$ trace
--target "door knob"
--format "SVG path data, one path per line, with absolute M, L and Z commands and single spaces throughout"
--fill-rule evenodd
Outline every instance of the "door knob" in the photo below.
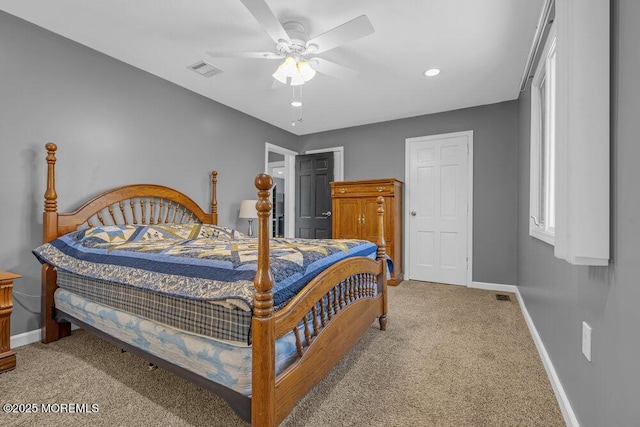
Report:
M 411 211 L 410 214 L 412 216 L 416 216 L 417 212 L 416 214 L 416 211 Z
M 325 216 L 330 217 L 332 213 L 330 212 L 332 211 L 329 211 L 321 213 L 321 215 Z

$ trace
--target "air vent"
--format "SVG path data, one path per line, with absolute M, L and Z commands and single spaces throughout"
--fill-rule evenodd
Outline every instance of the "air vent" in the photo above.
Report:
M 203 61 L 201 61 L 186 67 L 192 70 L 205 77 L 211 77 L 215 75 L 219 74 L 223 72 L 222 70 L 211 65 Z
M 496 294 L 496 299 L 502 301 L 510 301 L 510 297 L 508 295 L 500 294 Z

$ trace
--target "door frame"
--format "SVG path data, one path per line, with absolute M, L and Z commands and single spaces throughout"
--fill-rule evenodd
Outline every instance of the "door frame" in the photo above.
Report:
M 334 181 L 344 181 L 344 146 L 337 146 L 339 147 L 334 147 L 318 149 L 308 150 L 302 154 L 313 154 L 329 152 L 334 152 Z
M 468 177 L 467 182 L 467 261 L 466 286 L 471 286 L 473 278 L 472 271 L 473 273 L 473 130 L 441 134 L 407 138 L 405 140 L 405 198 L 404 221 L 404 253 L 405 255 L 404 264 L 405 278 L 411 279 L 410 262 L 410 208 L 411 204 L 410 171 L 410 146 L 418 142 L 466 136 L 468 141 L 467 172 Z
M 285 189 L 285 203 L 284 207 L 285 215 L 285 228 L 284 233 L 285 237 L 294 237 L 295 233 L 295 223 L 289 219 L 296 217 L 295 216 L 295 158 L 299 153 L 267 142 L 265 142 L 265 152 L 264 169 L 265 173 L 269 173 L 269 152 L 272 152 L 284 155 L 284 167 Z M 269 234 L 271 237 L 271 221 L 269 221 Z

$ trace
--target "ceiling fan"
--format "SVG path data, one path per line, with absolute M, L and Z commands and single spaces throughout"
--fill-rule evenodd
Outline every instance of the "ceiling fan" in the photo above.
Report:
M 284 60 L 273 75 L 274 79 L 284 84 L 289 84 L 293 86 L 304 84 L 315 76 L 316 71 L 336 78 L 347 79 L 355 78 L 358 72 L 317 56 L 329 50 L 371 34 L 375 31 L 367 16 L 363 15 L 310 39 L 307 35 L 304 27 L 300 22 L 292 21 L 281 24 L 264 0 L 240 0 L 249 11 L 263 27 L 266 33 L 273 39 L 276 44 L 273 52 L 245 52 L 211 51 L 207 52 L 211 57 L 225 58 L 267 59 L 274 60 Z

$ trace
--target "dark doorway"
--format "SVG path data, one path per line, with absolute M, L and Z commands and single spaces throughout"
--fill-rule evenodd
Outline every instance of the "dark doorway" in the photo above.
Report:
M 296 193 L 296 203 L 295 236 L 303 238 L 331 238 L 331 190 L 330 183 L 333 179 L 334 163 L 333 152 L 322 153 L 296 156 L 295 165 Z

